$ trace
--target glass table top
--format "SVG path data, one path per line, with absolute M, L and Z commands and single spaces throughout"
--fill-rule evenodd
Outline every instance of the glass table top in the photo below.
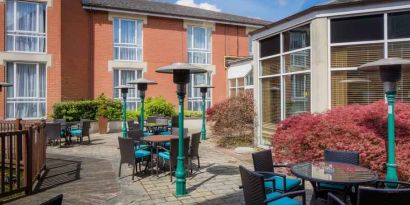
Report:
M 378 177 L 376 173 L 364 167 L 354 165 L 350 164 L 331 162 L 325 162 L 309 162 L 297 164 L 291 167 L 291 172 L 296 176 L 304 179 L 309 181 L 322 182 L 326 182 L 342 184 L 361 184 L 371 182 L 377 180 Z

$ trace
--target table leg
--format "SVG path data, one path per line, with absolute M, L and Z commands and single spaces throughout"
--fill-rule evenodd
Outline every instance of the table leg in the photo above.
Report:
M 156 144 L 156 155 L 157 153 L 156 157 L 157 155 L 156 160 L 156 169 L 157 175 L 158 177 L 159 164 L 158 166 L 159 162 L 158 149 L 158 144 Z
M 152 143 L 151 146 L 151 163 L 150 161 L 151 167 L 151 175 L 153 175 L 153 162 L 154 164 L 153 157 L 154 153 L 153 150 L 154 152 L 153 147 L 154 143 Z

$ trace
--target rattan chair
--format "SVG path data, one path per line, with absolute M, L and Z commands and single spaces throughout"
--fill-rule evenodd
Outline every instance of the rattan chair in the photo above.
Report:
M 133 139 L 129 138 L 126 138 L 118 137 L 120 152 L 121 157 L 119 167 L 119 178 L 121 175 L 121 170 L 122 164 L 127 163 L 125 164 L 131 165 L 133 166 L 132 179 L 133 180 L 134 180 L 134 176 L 136 171 L 137 171 L 138 165 L 144 161 L 146 161 L 147 163 L 145 167 L 145 171 L 147 169 L 148 165 L 149 160 L 150 162 L 151 156 L 151 152 L 150 152 L 146 150 L 139 149 L 135 149 L 134 143 Z M 141 166 L 139 166 L 141 172 Z
M 54 197 L 51 199 L 45 202 L 40 204 L 41 205 L 62 205 L 63 198 L 63 194 L 61 194 L 57 195 L 56 197 Z
M 275 173 L 275 168 L 288 168 L 288 165 L 279 165 L 273 163 L 272 154 L 271 150 L 266 150 L 258 152 L 252 154 L 253 162 L 255 171 L 265 175 L 265 177 L 269 177 L 275 179 L 275 187 L 272 187 L 272 183 L 265 183 L 266 188 L 271 189 L 275 191 L 285 192 L 297 190 L 303 190 L 305 183 L 303 179 L 291 178 L 281 174 Z
M 46 130 L 46 136 L 49 143 L 52 143 L 59 142 L 59 146 L 61 146 L 61 124 L 57 122 L 52 122 L 54 123 L 46 123 L 45 132 Z
M 158 153 L 158 157 L 163 160 L 163 164 L 165 167 L 165 162 L 169 162 L 168 163 L 170 170 L 170 180 L 172 183 L 172 179 L 173 171 L 174 171 L 177 164 L 178 148 L 178 143 L 179 139 L 171 139 L 171 145 L 169 150 L 163 147 L 159 146 L 158 145 L 158 149 L 161 151 Z M 189 153 L 190 139 L 191 138 L 188 137 L 184 138 L 184 157 L 185 155 L 184 161 L 185 167 L 188 168 L 189 166 Z M 158 168 L 157 170 L 157 176 L 158 174 Z M 157 165 L 158 167 L 158 163 L 157 161 Z
M 139 130 L 140 128 L 139 124 L 136 124 L 134 120 L 129 120 L 131 121 L 127 121 L 128 129 L 129 130 Z
M 129 138 L 133 139 L 134 145 L 135 145 L 135 149 L 146 149 L 144 150 L 150 149 L 150 146 L 143 143 L 145 142 L 141 139 L 144 137 L 144 134 L 142 130 L 138 129 L 139 130 L 129 130 L 127 133 Z
M 297 205 L 306 204 L 306 194 L 304 190 L 295 191 L 291 192 L 284 193 L 274 192 L 267 193 L 265 189 L 265 185 L 263 184 L 270 183 L 275 183 L 275 180 L 271 178 L 269 179 L 264 178 L 264 175 L 249 170 L 242 166 L 239 166 L 242 184 L 240 188 L 242 187 L 245 201 L 245 205 Z M 302 198 L 302 203 L 292 198 L 299 196 L 303 197 Z
M 357 205 L 406 205 L 410 204 L 410 183 L 406 182 L 384 181 L 379 181 L 375 183 L 376 187 L 359 187 L 358 194 Z M 344 202 L 335 195 L 329 192 L 328 197 L 328 205 L 345 205 L 346 203 Z M 397 188 L 389 188 L 388 184 L 397 186 Z
M 83 138 L 85 137 L 89 138 L 88 139 L 89 144 L 91 144 L 90 134 L 89 132 L 90 128 L 90 124 L 91 124 L 90 120 L 81 119 L 80 123 L 78 128 L 71 128 L 71 135 L 77 137 L 77 141 L 80 141 L 80 143 L 83 143 Z
M 197 160 L 197 166 L 199 170 L 200 168 L 200 163 L 199 148 L 201 133 L 199 132 L 200 133 L 196 133 L 192 134 L 191 141 L 191 145 L 189 151 L 190 162 L 191 174 L 193 171 L 192 164 L 192 160 L 196 158 Z

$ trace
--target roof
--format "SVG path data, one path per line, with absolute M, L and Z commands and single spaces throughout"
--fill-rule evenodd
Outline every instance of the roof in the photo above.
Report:
M 254 31 L 250 32 L 251 35 L 264 31 L 277 26 L 283 24 L 292 20 L 311 13 L 324 10 L 331 9 L 348 7 L 359 6 L 374 4 L 399 1 L 407 1 L 405 0 L 331 0 L 331 1 L 311 7 L 307 9 L 290 16 L 282 19 L 271 24 L 265 26 L 261 28 Z
M 249 57 L 244 57 L 232 60 L 228 60 L 227 64 L 229 65 L 227 66 L 232 66 L 238 64 L 249 61 L 253 61 L 253 56 L 247 56 Z
M 191 7 L 168 3 L 150 0 L 82 0 L 83 7 L 87 9 L 88 8 L 94 8 L 105 10 L 115 10 L 133 12 L 156 15 L 165 16 L 170 16 L 178 18 L 182 18 L 197 19 L 240 25 L 255 26 L 259 27 L 264 26 L 270 23 L 269 21 L 241 16 L 220 12 L 213 11 Z

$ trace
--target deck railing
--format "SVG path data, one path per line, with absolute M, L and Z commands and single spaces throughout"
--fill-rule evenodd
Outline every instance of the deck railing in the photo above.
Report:
M 45 167 L 46 153 L 45 121 L 24 121 L 20 119 L 17 119 L 13 121 L 0 121 L 0 197 L 10 195 L 19 192 L 24 191 L 28 194 L 32 193 L 34 181 L 38 180 Z

